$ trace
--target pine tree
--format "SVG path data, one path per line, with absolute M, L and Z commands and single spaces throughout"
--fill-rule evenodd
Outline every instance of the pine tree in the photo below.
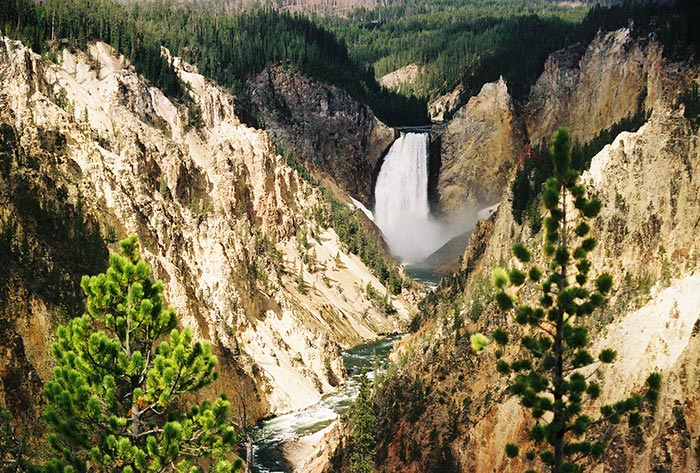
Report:
M 16 429 L 13 416 L 9 409 L 0 403 L 0 471 L 9 473 L 27 471 L 29 466 L 26 457 L 29 450 L 29 435 L 28 426 L 25 422 L 20 429 Z
M 358 396 L 350 408 L 349 417 L 351 432 L 349 443 L 351 455 L 350 462 L 350 469 L 351 473 L 372 473 L 374 470 L 374 461 L 376 441 L 374 431 L 376 424 L 376 417 L 373 404 L 371 400 L 372 386 L 365 372 L 363 372 L 360 381 Z
M 531 253 L 521 242 L 513 245 L 513 253 L 520 263 L 509 271 L 498 269 L 494 271 L 494 283 L 499 290 L 496 298 L 501 309 L 512 311 L 518 324 L 530 327 L 521 338 L 522 349 L 515 360 L 508 362 L 502 359 L 502 349 L 496 350 L 498 372 L 511 377 L 510 392 L 520 397 L 522 405 L 528 409 L 536 421 L 529 434 L 536 447 L 525 455 L 529 461 L 538 458 L 552 473 L 581 472 L 586 461 L 600 459 L 606 445 L 602 437 L 596 438 L 589 429 L 603 423 L 617 424 L 626 415 L 632 428 L 644 421 L 638 410 L 644 401 L 656 401 L 661 377 L 657 372 L 648 377 L 646 394 L 631 396 L 614 404 L 603 406 L 595 419 L 588 414 L 585 407 L 600 396 L 600 385 L 585 376 L 581 369 L 596 362 L 587 348 L 590 338 L 584 320 L 606 303 L 606 297 L 613 285 L 610 274 L 601 274 L 590 284 L 591 263 L 587 255 L 596 247 L 596 239 L 590 236 L 589 219 L 595 217 L 601 209 L 601 200 L 587 198 L 584 186 L 578 182 L 578 173 L 571 168 L 571 149 L 568 131 L 562 128 L 555 135 L 551 149 L 554 167 L 553 176 L 547 179 L 542 201 L 549 215 L 544 219 L 545 237 L 543 251 L 547 265 L 544 269 L 533 264 L 527 271 L 524 266 L 531 263 Z M 524 285 L 528 279 L 533 283 L 539 283 L 540 295 L 538 305 L 518 304 L 516 296 L 507 291 L 508 286 L 517 287 Z M 612 363 L 617 353 L 611 349 L 604 349 L 597 355 L 601 363 Z M 494 331 L 493 338 L 500 345 L 507 345 L 509 337 L 503 329 Z M 505 452 L 510 457 L 518 456 L 520 448 L 510 443 Z
M 161 283 L 152 281 L 150 266 L 140 259 L 137 237 L 133 236 L 120 242 L 121 254 L 112 254 L 107 272 L 90 277 L 83 277 L 81 285 L 87 297 L 85 314 L 58 328 L 57 340 L 51 348 L 57 364 L 45 389 L 47 404 L 45 417 L 50 429 L 49 442 L 54 454 L 47 471 L 199 471 L 204 464 L 212 471 L 229 472 L 240 470 L 243 462 L 230 452 L 235 443 L 235 433 L 227 418 L 230 404 L 224 397 L 185 409 L 184 397 L 213 382 L 216 378 L 215 366 L 217 361 L 208 342 L 193 342 L 190 330 L 176 330 L 177 319 L 173 310 L 165 306 Z

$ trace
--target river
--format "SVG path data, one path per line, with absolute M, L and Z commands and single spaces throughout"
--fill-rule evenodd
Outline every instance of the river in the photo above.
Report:
M 434 291 L 437 287 L 443 275 L 434 271 L 434 268 L 427 265 L 413 264 L 408 264 L 404 266 L 407 275 L 413 280 L 421 282 L 425 286 L 428 291 Z
M 276 417 L 262 422 L 254 430 L 253 459 L 251 469 L 253 473 L 292 473 L 292 467 L 285 459 L 282 453 L 282 448 L 284 444 L 298 437 L 315 433 L 328 426 L 346 411 L 357 395 L 361 371 L 366 367 L 370 378 L 374 376 L 373 369 L 378 362 L 380 368 L 386 367 L 388 354 L 396 341 L 400 339 L 402 335 L 396 335 L 355 347 L 343 352 L 343 359 L 348 376 L 346 384 L 337 392 L 324 397 L 315 405 L 303 410 Z

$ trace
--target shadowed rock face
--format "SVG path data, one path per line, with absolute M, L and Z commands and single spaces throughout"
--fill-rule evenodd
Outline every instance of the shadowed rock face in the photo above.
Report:
M 307 164 L 313 171 L 331 179 L 344 190 L 360 197 L 364 203 L 370 202 L 373 190 L 371 186 L 373 173 L 382 155 L 391 145 L 394 139 L 394 131 L 378 120 L 368 106 L 360 104 L 344 91 L 334 86 L 321 83 L 280 68 L 272 68 L 261 73 L 251 82 L 252 90 L 251 97 L 253 112 L 259 123 L 287 153 L 293 153 Z

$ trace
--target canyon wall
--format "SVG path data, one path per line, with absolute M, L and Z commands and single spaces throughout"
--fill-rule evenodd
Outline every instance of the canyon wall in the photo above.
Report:
M 342 189 L 358 197 L 367 205 L 372 199 L 372 183 L 379 161 L 394 141 L 394 131 L 378 120 L 368 106 L 362 104 L 340 88 L 316 81 L 286 69 L 279 67 L 265 70 L 252 81 L 251 101 L 255 115 L 261 127 L 267 131 L 276 143 L 280 143 L 286 153 L 294 153 L 297 158 L 306 163 L 315 174 L 332 181 Z
M 599 245 L 591 255 L 595 272 L 610 271 L 616 283 L 608 304 L 589 320 L 594 351 L 608 346 L 618 351 L 616 362 L 595 371 L 603 387 L 600 403 L 608 403 L 642 391 L 645 378 L 653 371 L 661 372 L 663 383 L 656 410 L 647 410 L 644 423 L 637 431 L 622 425 L 606 438 L 607 449 L 601 463 L 590 471 L 697 471 L 700 467 L 698 426 L 700 385 L 698 351 L 700 340 L 700 312 L 698 308 L 700 245 L 695 237 L 700 223 L 699 201 L 700 141 L 696 117 L 687 116 L 684 104 L 678 104 L 679 93 L 700 81 L 700 71 L 691 65 L 667 63 L 653 41 L 642 47 L 628 42 L 628 31 L 622 30 L 597 38 L 588 50 L 600 53 L 600 74 L 626 63 L 617 52 L 623 51 L 640 58 L 643 81 L 626 84 L 624 98 L 616 90 L 625 77 L 601 79 L 599 98 L 587 96 L 574 84 L 567 94 L 556 88 L 548 91 L 551 114 L 572 117 L 572 134 L 580 140 L 610 126 L 614 121 L 635 110 L 640 101 L 651 117 L 637 132 L 620 134 L 596 156 L 583 178 L 590 193 L 603 199 L 603 210 L 591 224 Z M 507 379 L 498 373 L 492 348 L 478 356 L 470 346 L 469 335 L 475 332 L 489 334 L 501 327 L 518 336 L 523 329 L 497 308 L 490 274 L 495 267 L 515 264 L 509 249 L 514 241 L 522 241 L 535 250 L 536 259 L 541 262 L 542 235 L 527 224 L 518 226 L 511 215 L 508 190 L 496 215 L 478 223 L 462 262 L 462 272 L 444 280 L 434 295 L 428 298 L 415 332 L 407 337 L 394 355 L 397 365 L 378 392 L 379 432 L 378 457 L 379 471 L 519 472 L 537 466 L 522 459 L 509 460 L 505 454 L 505 443 L 515 442 L 525 449 L 529 446 L 526 431 L 534 421 L 507 389 Z M 554 130 L 554 121 L 528 119 L 529 136 L 547 139 Z M 531 300 L 536 291 L 523 289 L 518 296 Z M 586 121 L 587 112 L 606 117 Z M 655 66 L 644 69 L 645 60 Z M 594 413 L 598 405 L 588 406 Z
M 210 391 L 227 393 L 239 414 L 245 406 L 248 420 L 310 405 L 340 384 L 345 376 L 340 350 L 383 333 L 399 332 L 413 311 L 412 304 L 397 296 L 389 299 L 398 313 L 388 317 L 365 294 L 368 283 L 383 295 L 388 290 L 342 243 L 327 223 L 330 206 L 321 193 L 284 162 L 265 133 L 243 125 L 235 114 L 235 97 L 205 80 L 193 67 L 173 58 L 178 74 L 191 90 L 188 101 L 177 103 L 143 81 L 123 57 L 115 57 L 107 44 L 91 44 L 87 53 L 58 50 L 55 64 L 35 54 L 18 42 L 3 37 L 0 43 L 0 119 L 3 158 L 0 182 L 3 241 L 10 275 L 4 285 L 0 319 L 3 326 L 2 346 L 11 356 L 4 360 L 0 388 L 5 403 L 17 414 L 30 402 L 34 413 L 40 410 L 38 399 L 42 384 L 50 372 L 49 345 L 56 326 L 82 309 L 79 276 L 104 271 L 108 252 L 118 239 L 130 234 L 139 235 L 144 259 L 152 265 L 154 276 L 164 282 L 167 302 L 175 308 L 182 325 L 192 329 L 196 338 L 210 338 L 218 354 L 220 378 Z
M 545 64 L 544 71 L 532 88 L 524 112 L 525 122 L 530 141 L 534 145 L 550 140 L 555 131 L 561 126 L 569 127 L 572 140 L 584 143 L 623 118 L 650 111 L 664 94 L 664 87 L 669 79 L 678 80 L 673 70 L 665 68 L 660 43 L 635 37 L 628 28 L 608 33 L 599 33 L 588 46 L 577 44 L 552 54 Z
M 485 84 L 478 95 L 471 98 L 467 104 L 458 110 L 441 133 L 441 165 L 437 187 L 439 198 L 439 212 L 451 218 L 455 218 L 464 213 L 476 213 L 479 209 L 500 202 L 502 195 L 524 146 L 524 138 L 505 82 L 501 78 L 498 82 Z

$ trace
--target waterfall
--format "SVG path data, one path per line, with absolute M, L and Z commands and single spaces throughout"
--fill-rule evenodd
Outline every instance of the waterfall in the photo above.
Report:
M 402 133 L 400 138 L 395 141 L 385 158 L 376 181 L 374 217 L 392 253 L 406 263 L 420 262 L 444 244 L 449 238 L 443 232 L 440 224 L 431 217 L 428 201 L 428 179 L 429 133 Z

